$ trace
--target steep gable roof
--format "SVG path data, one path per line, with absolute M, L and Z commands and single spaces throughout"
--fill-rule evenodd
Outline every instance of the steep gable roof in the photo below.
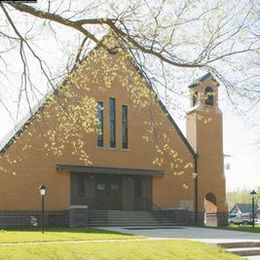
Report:
M 2 156 L 12 145 L 15 141 L 15 139 L 19 137 L 31 122 L 33 121 L 34 117 L 44 109 L 44 106 L 50 96 L 55 95 L 58 93 L 59 87 L 59 85 L 54 92 L 50 95 L 42 100 L 44 101 L 36 107 L 35 111 L 25 120 L 23 119 L 17 124 L 20 125 L 20 126 L 18 130 L 14 132 L 14 134 L 10 136 L 10 139 L 4 144 L 2 149 L 0 151 L 0 156 Z M 144 78 L 147 85 L 155 94 L 157 98 L 159 104 L 161 108 L 174 128 L 177 132 L 185 145 L 193 156 L 197 155 L 196 154 L 196 153 L 176 123 L 161 100 L 160 100 L 158 96 L 155 92 L 153 88 L 146 77 L 140 69 L 137 64 L 133 64 L 134 67 L 140 75 Z M 93 48 L 85 59 L 86 59 L 95 51 L 103 45 L 100 43 Z M 66 84 L 67 80 L 67 78 L 65 78 L 61 84 L 61 86 Z M 101 42 L 108 36 L 112 34 L 108 34 L 101 41 Z M 117 53 L 115 52 L 111 52 L 111 55 Z M 133 58 L 132 60 L 136 63 L 137 63 Z M 74 67 L 75 71 L 78 67 Z M 119 47 L 123 47 L 122 45 Z

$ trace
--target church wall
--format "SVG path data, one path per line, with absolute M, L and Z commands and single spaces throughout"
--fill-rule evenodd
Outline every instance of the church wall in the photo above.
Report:
M 164 169 L 164 177 L 153 177 L 153 202 L 163 208 L 170 208 L 188 204 L 192 206 L 194 195 L 194 180 L 192 176 L 194 169 L 189 164 L 194 165 L 193 157 L 181 138 L 161 109 L 158 103 L 144 106 L 145 99 L 140 98 L 137 105 L 132 101 L 136 98 L 129 98 L 130 89 L 126 90 L 122 85 L 122 79 L 128 79 L 130 67 L 123 68 L 125 60 L 121 59 L 119 54 L 103 58 L 102 53 L 96 51 L 81 70 L 72 84 L 73 91 L 77 98 L 67 98 L 66 104 L 61 96 L 54 99 L 61 101 L 45 107 L 17 139 L 13 145 L 0 157 L 0 164 L 2 168 L 0 176 L 0 211 L 6 210 L 10 211 L 17 210 L 40 210 L 40 196 L 37 188 L 42 182 L 47 186 L 46 205 L 46 210 L 64 210 L 70 206 L 70 177 L 69 172 L 59 172 L 55 170 L 56 164 L 71 164 L 84 165 L 84 161 L 79 160 L 78 154 L 72 154 L 73 144 L 67 144 L 58 157 L 48 150 L 49 138 L 45 136 L 49 129 L 57 129 L 60 122 L 58 118 L 60 105 L 67 105 L 78 102 L 86 95 L 104 103 L 104 148 L 96 148 L 96 132 L 86 134 L 82 131 L 84 145 L 82 149 L 86 151 L 93 166 L 150 169 Z M 152 163 L 158 156 L 158 151 L 155 147 L 156 142 L 146 141 L 143 137 L 146 133 L 145 121 L 150 122 L 154 121 L 157 125 L 154 136 L 158 141 L 160 149 L 166 144 L 177 153 L 180 161 L 176 162 L 171 167 L 172 156 L 165 153 L 158 157 L 164 161 L 160 165 Z M 116 118 L 117 132 L 116 136 L 117 148 L 109 148 L 109 97 L 116 97 Z M 121 105 L 127 105 L 129 112 L 129 149 L 125 150 L 121 148 Z M 134 73 L 135 80 L 144 84 L 143 80 L 139 74 Z M 66 138 L 65 133 L 61 131 L 56 135 L 60 138 Z M 115 77 L 111 81 L 107 79 L 112 75 L 108 73 L 115 73 Z M 134 96 L 140 94 L 141 88 L 131 95 Z M 170 139 L 165 141 L 163 137 L 164 133 Z

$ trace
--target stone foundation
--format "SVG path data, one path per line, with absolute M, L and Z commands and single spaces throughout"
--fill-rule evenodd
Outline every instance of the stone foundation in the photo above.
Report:
M 39 211 L 21 211 L 11 212 L 7 211 L 1 212 L 0 210 L 0 228 L 5 228 L 26 227 L 41 227 L 42 223 L 42 219 L 41 212 Z M 65 211 L 46 211 L 44 215 L 45 226 L 54 227 L 64 227 L 68 226 L 68 213 Z
M 224 226 L 228 225 L 228 213 L 223 213 L 217 212 L 219 213 L 213 213 L 207 214 L 207 222 L 205 219 L 205 213 L 203 212 L 199 212 L 197 216 L 197 226 Z M 189 221 L 188 225 L 192 225 L 190 226 L 196 225 L 195 220 L 195 213 L 193 212 L 189 212 Z
M 175 224 L 186 226 L 190 224 L 189 213 L 187 209 L 181 209 L 175 208 L 177 209 L 163 209 L 161 210 L 161 214 L 164 215 L 171 217 L 174 223 L 177 223 Z
M 90 216 L 91 211 L 89 211 L 87 206 L 79 206 L 75 205 L 64 211 L 45 211 L 45 227 L 69 227 L 94 226 L 90 221 L 93 214 Z M 28 227 L 26 228 L 41 227 L 42 225 L 41 211 L 34 211 L 12 212 L 0 212 L 0 228 L 11 228 Z M 165 209 L 158 211 L 153 211 L 162 216 L 166 216 L 173 224 L 182 225 L 186 226 L 194 224 L 194 217 L 190 217 L 188 210 L 184 209 Z M 98 212 L 98 219 L 102 221 L 101 225 L 112 225 L 111 219 L 108 217 L 113 215 L 108 211 L 102 211 L 103 213 Z M 126 211 L 122 211 L 124 217 Z

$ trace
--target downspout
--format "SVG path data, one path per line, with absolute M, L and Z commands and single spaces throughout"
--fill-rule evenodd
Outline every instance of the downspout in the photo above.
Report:
M 197 227 L 198 223 L 198 165 L 197 161 L 198 159 L 198 155 L 196 152 L 194 155 L 195 166 L 194 164 L 195 175 L 196 173 L 194 180 L 194 192 L 195 194 L 194 193 L 195 199 L 195 224 Z

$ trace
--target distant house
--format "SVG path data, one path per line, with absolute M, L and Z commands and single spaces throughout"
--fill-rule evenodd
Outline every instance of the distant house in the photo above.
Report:
M 232 209 L 231 208 L 230 215 L 233 215 L 245 213 L 251 213 L 252 211 L 252 204 L 250 203 L 241 203 L 243 204 L 238 203 L 237 205 L 236 203 Z M 257 218 L 260 218 L 260 208 L 257 208 L 257 204 L 255 209 L 257 216 Z

